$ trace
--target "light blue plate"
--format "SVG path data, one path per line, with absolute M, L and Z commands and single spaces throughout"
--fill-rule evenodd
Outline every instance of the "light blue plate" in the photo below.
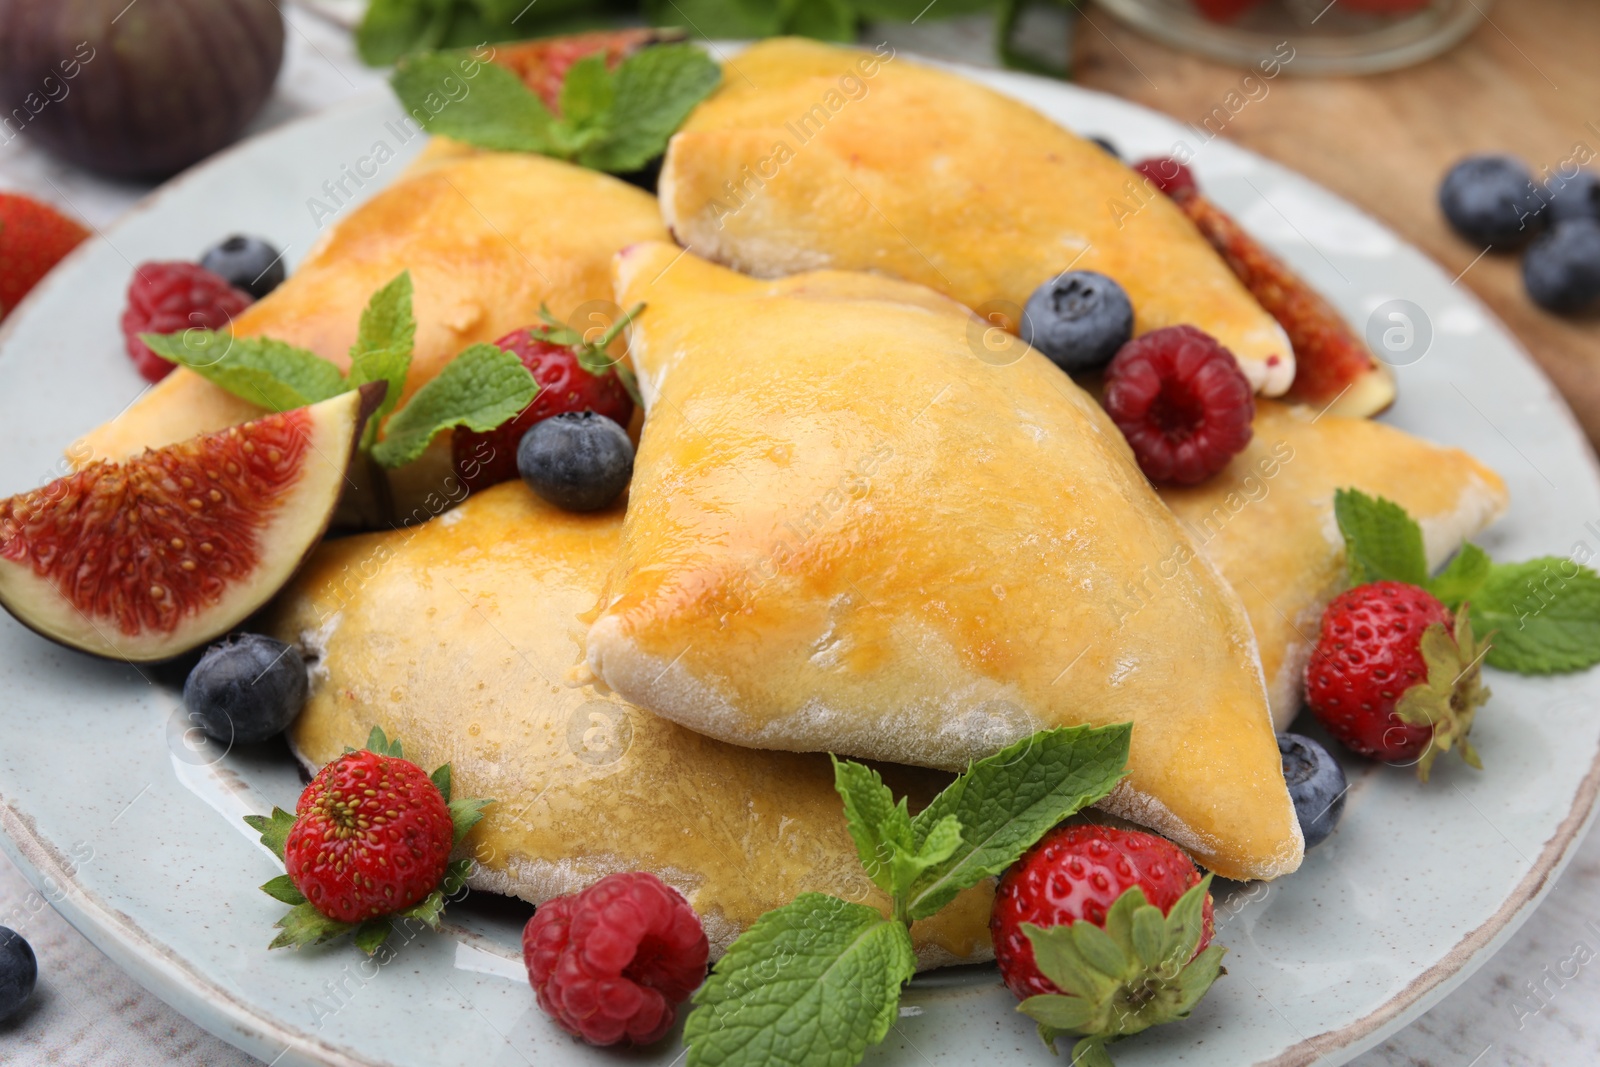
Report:
M 295 801 L 301 782 L 286 752 L 213 755 L 186 745 L 175 680 L 63 651 L 0 617 L 0 813 L 7 852 L 76 927 L 160 996 L 212 1032 L 278 1065 L 594 1064 L 618 1060 L 563 1036 L 536 1007 L 518 959 L 522 906 L 456 908 L 446 933 L 416 937 L 380 970 L 349 945 L 297 954 L 265 951 L 281 907 L 256 890 L 278 867 L 239 820 Z M 1236 889 L 1219 903 L 1218 925 L 1229 971 L 1189 1021 L 1145 1034 L 1116 1049 L 1121 1066 L 1341 1063 L 1427 1009 L 1500 945 L 1544 895 L 1589 819 L 1600 776 L 1600 674 L 1534 680 L 1491 672 L 1494 697 L 1474 733 L 1488 767 L 1480 774 L 1444 759 L 1425 789 L 1406 772 L 1351 762 L 1352 789 L 1342 829 L 1281 884 Z M 1130 156 L 1166 153 L 1186 141 L 1206 189 L 1361 324 L 1384 301 L 1401 297 L 1423 308 L 1433 339 L 1425 357 L 1400 368 L 1401 400 L 1385 419 L 1418 434 L 1468 449 L 1502 473 L 1512 488 L 1513 512 L 1484 542 L 1502 560 L 1600 549 L 1600 487 L 1588 448 L 1563 402 L 1498 323 L 1433 264 L 1354 208 L 1280 167 L 1117 99 L 1020 75 L 968 71 L 1087 134 L 1107 134 Z M 116 322 L 134 262 L 189 257 L 231 231 L 262 233 L 301 259 L 331 208 L 393 179 L 422 138 L 400 144 L 397 107 L 375 97 L 238 146 L 164 188 L 105 236 L 84 246 L 17 312 L 0 338 L 0 494 L 24 490 L 60 474 L 66 444 L 119 412 L 142 388 L 122 350 Z M 906 995 L 899 1023 L 869 1064 L 1053 1063 L 989 968 L 968 968 L 920 978 Z M 352 180 L 381 141 L 399 156 L 358 189 Z M 671 1042 L 620 1058 L 668 1065 L 682 1052 Z

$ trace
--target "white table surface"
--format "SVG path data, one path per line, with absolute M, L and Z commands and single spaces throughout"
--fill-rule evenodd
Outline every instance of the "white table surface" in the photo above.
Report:
M 1591 833 L 1543 906 L 1495 957 L 1429 1013 L 1384 1044 L 1355 1060 L 1357 1067 L 1553 1067 L 1600 1064 L 1600 832 Z M 41 977 L 34 1001 L 18 1016 L 0 1025 L 0 1063 L 12 1067 L 258 1067 L 261 1062 L 200 1030 L 133 981 L 56 914 L 45 897 L 32 889 L 4 856 L 0 854 L 0 924 L 14 928 L 29 940 L 39 959 Z M 326 21 L 290 6 L 287 58 L 274 96 L 252 125 L 252 133 L 310 113 L 383 83 L 382 76 L 359 64 L 347 35 Z M 0 190 L 20 191 L 61 204 L 96 228 L 110 224 L 149 189 L 144 186 L 104 181 L 36 151 L 20 139 L 0 148 Z M 987 19 L 964 19 L 893 28 L 887 34 L 897 47 L 987 64 L 993 61 Z M 1035 40 L 1061 34 L 1047 21 L 1028 34 Z M 334 9 L 360 6 L 351 0 L 323 0 Z

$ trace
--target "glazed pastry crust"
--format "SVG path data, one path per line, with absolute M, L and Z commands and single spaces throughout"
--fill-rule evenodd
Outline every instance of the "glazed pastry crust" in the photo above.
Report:
M 1098 270 L 1116 279 L 1132 298 L 1138 332 L 1179 324 L 1197 325 L 1230 347 L 1259 392 L 1280 395 L 1293 380 L 1294 358 L 1288 339 L 1176 205 L 1115 158 L 1018 101 L 955 74 L 892 56 L 794 39 L 759 42 L 728 62 L 720 90 L 698 108 L 670 143 L 660 178 L 661 209 L 677 240 L 702 256 L 764 278 L 823 268 L 880 272 L 927 285 L 1014 329 L 1022 306 L 1036 286 L 1068 268 Z
M 416 345 L 405 392 L 408 397 L 469 344 L 492 341 L 517 328 L 538 323 L 542 303 L 564 321 L 587 302 L 610 300 L 610 256 L 629 242 L 665 237 L 654 197 L 613 177 L 533 154 L 484 152 L 436 140 L 399 180 L 335 222 L 292 275 L 272 293 L 240 314 L 232 327 L 238 336 L 266 335 L 304 347 L 344 368 L 368 298 L 405 269 L 413 275 Z M 180 367 L 112 422 L 88 434 L 71 453 L 79 464 L 97 458 L 115 460 L 258 417 L 261 410 Z
M 662 244 L 633 246 L 618 258 L 618 302 L 648 304 L 630 340 L 648 405 L 619 561 L 587 646 L 592 671 L 625 697 L 703 733 L 752 747 L 840 753 L 952 769 L 1044 727 L 1135 722 L 1129 779 L 1110 806 L 1160 831 L 1230 878 L 1275 877 L 1297 867 L 1303 846 L 1283 781 L 1252 634 L 1237 598 L 1202 557 L 1135 467 L 1124 440 L 1095 402 L 1042 357 L 1008 335 L 1001 350 L 982 347 L 983 326 L 960 306 L 921 287 L 862 273 L 819 272 L 773 281 L 754 281 Z
M 1441 565 L 1461 543 L 1504 513 L 1508 502 L 1506 487 L 1497 474 L 1460 450 L 1438 446 L 1377 422 L 1336 416 L 1270 401 L 1258 401 L 1253 440 L 1222 473 L 1198 487 L 1161 487 L 1161 496 L 1241 597 L 1256 635 L 1277 728 L 1286 728 L 1301 708 L 1304 674 L 1326 605 L 1346 584 L 1343 542 L 1331 510 L 1337 488 L 1355 488 L 1393 500 L 1420 522 L 1431 567 Z
M 476 494 L 452 512 L 417 528 L 329 542 L 280 600 L 267 630 L 314 656 L 312 699 L 290 732 L 294 748 L 313 769 L 363 742 L 375 724 L 402 740 L 407 756 L 428 769 L 449 761 L 459 794 L 497 799 L 462 847 L 478 861 L 472 885 L 539 903 L 617 871 L 650 870 L 683 892 L 701 916 L 717 953 L 761 914 L 812 890 L 888 908 L 857 860 L 826 756 L 742 750 L 697 734 L 593 689 L 568 686 L 566 676 L 580 656 L 581 612 L 592 608 L 618 545 L 621 514 L 574 515 L 542 503 L 518 482 Z M 913 926 L 913 939 L 924 967 L 991 958 L 987 929 L 992 882 L 971 889 L 938 916 Z M 926 801 L 948 778 L 908 769 L 895 785 Z

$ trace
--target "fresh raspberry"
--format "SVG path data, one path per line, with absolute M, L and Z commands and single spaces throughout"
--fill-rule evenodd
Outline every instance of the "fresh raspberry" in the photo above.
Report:
M 47 205 L 18 194 L 0 194 L 0 321 L 4 320 L 9 313 L 49 270 L 87 237 L 89 233 L 83 226 Z
M 1254 409 L 1253 391 L 1232 353 L 1203 331 L 1187 325 L 1154 330 L 1125 344 L 1107 367 L 1103 405 L 1125 435 L 1143 471 L 1151 480 L 1189 485 L 1200 483 L 1222 470 L 1251 440 Z
M 1000 878 L 989 923 L 996 957 L 1004 983 L 1019 999 L 1062 992 L 1036 965 L 1032 944 L 1019 926 L 1024 922 L 1045 928 L 1086 921 L 1103 928 L 1107 912 L 1122 894 L 1137 886 L 1148 902 L 1166 914 L 1201 877 L 1194 864 L 1179 848 L 1164 839 L 1145 832 L 1082 824 L 1057 827 L 1046 835 Z M 1208 894 L 1203 907 L 1203 928 L 1194 954 L 1208 946 L 1214 931 L 1213 903 Z
M 364 750 L 347 753 L 325 766 L 300 796 L 285 849 L 285 867 L 292 882 L 319 912 L 334 921 L 353 923 L 403 910 L 423 900 L 438 887 L 445 874 L 453 844 L 453 822 L 441 792 L 422 769 L 406 760 Z
M 122 316 L 121 325 L 128 354 L 141 374 L 150 382 L 159 382 L 176 366 L 154 354 L 138 337 L 143 333 L 169 334 L 192 328 L 222 330 L 230 326 L 233 316 L 254 302 L 249 294 L 234 288 L 221 278 L 188 261 L 146 262 L 136 269 L 128 290 L 128 305 Z
M 455 470 L 471 492 L 519 477 L 516 456 L 520 440 L 534 425 L 557 414 L 592 410 L 626 428 L 632 417 L 634 404 L 618 374 L 611 370 L 597 375 L 583 368 L 582 359 L 591 357 L 605 363 L 597 348 L 566 336 L 572 331 L 529 326 L 500 338 L 494 345 L 518 356 L 540 385 L 540 392 L 528 408 L 496 429 L 482 433 L 458 427 L 452 434 L 452 453 Z
M 525 962 L 540 1005 L 564 1029 L 594 1045 L 612 1045 L 624 1041 L 643 1046 L 659 1040 L 674 1024 L 677 1008 L 704 980 L 710 947 L 699 919 L 681 895 L 647 872 L 612 874 L 579 893 L 558 897 L 540 906 L 522 934 Z
M 1186 165 L 1167 157 L 1152 157 L 1133 164 L 1133 169 L 1147 178 L 1162 192 L 1174 199 L 1179 199 L 1188 194 L 1198 192 L 1198 186 L 1191 171 Z
M 1481 686 L 1478 651 L 1464 612 L 1457 616 L 1426 590 L 1402 582 L 1380 581 L 1350 589 L 1333 600 L 1323 614 L 1319 638 L 1306 671 L 1306 698 L 1315 716 L 1338 741 L 1359 754 L 1388 761 L 1416 760 L 1423 781 L 1436 753 L 1458 743 L 1469 764 L 1476 766 L 1476 755 L 1467 739 L 1475 710 L 1489 695 Z M 1424 632 L 1432 625 L 1441 626 L 1448 640 L 1441 642 L 1431 663 L 1423 644 Z

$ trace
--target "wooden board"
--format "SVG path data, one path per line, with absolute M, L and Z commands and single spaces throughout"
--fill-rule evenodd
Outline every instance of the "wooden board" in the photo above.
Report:
M 1417 67 L 1364 78 L 1278 77 L 1266 96 L 1243 107 L 1222 132 L 1224 136 L 1300 171 L 1367 210 L 1435 259 L 1474 291 L 1509 325 L 1571 403 L 1592 442 L 1600 443 L 1600 314 L 1568 319 L 1544 312 L 1526 299 L 1517 255 L 1481 254 L 1450 231 L 1437 207 L 1436 188 L 1450 164 L 1472 152 L 1499 151 L 1520 155 L 1535 169 L 1558 166 L 1581 148 L 1600 163 L 1600 14 L 1589 0 L 1519 0 L 1494 7 L 1488 21 L 1452 52 Z M 1076 81 L 1153 107 L 1184 121 L 1199 123 L 1239 85 L 1244 70 L 1183 54 L 1139 36 L 1099 8 L 1089 8 L 1075 34 Z

